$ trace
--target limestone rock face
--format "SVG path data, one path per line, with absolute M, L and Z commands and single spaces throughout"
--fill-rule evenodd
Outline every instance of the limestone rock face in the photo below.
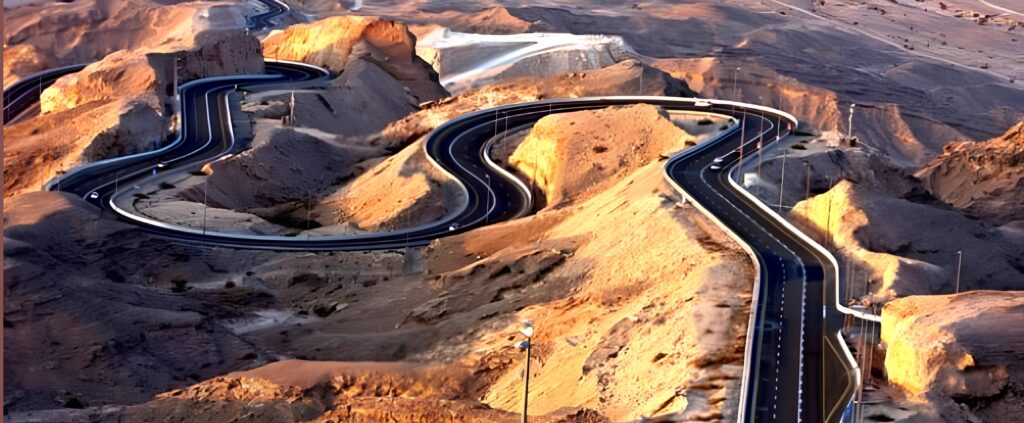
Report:
M 819 243 L 833 245 L 841 255 L 861 269 L 856 273 L 869 281 L 868 301 L 881 303 L 902 296 L 953 292 L 959 250 L 963 252 L 964 262 L 960 291 L 971 289 L 1020 289 L 1024 276 L 1016 262 L 1020 253 L 1019 240 L 991 223 L 967 218 L 957 211 L 888 196 L 873 188 L 843 180 L 829 190 L 797 204 L 790 213 L 790 217 L 811 234 L 816 234 Z
M 996 396 L 1011 382 L 1019 384 L 1024 378 L 1024 324 L 1024 292 L 974 291 L 953 295 L 931 296 L 914 296 L 891 301 L 883 308 L 881 337 L 886 346 L 885 368 L 889 381 L 913 396 L 926 398 L 939 403 L 950 399 L 983 398 Z
M 668 155 L 677 150 L 681 150 L 685 141 L 692 137 L 674 125 L 660 109 L 649 105 L 639 105 L 584 112 L 558 114 L 542 118 L 533 128 L 509 159 L 510 163 L 535 183 L 545 194 L 548 205 L 554 205 L 573 199 L 586 198 L 588 193 L 602 188 L 617 175 L 626 174 L 658 158 L 660 154 Z
M 1024 220 L 1024 122 L 1020 122 L 999 137 L 981 143 L 968 141 L 950 143 L 944 148 L 942 153 L 918 171 L 917 175 L 932 194 L 944 201 L 973 215 L 1003 223 L 1018 220 Z
M 21 44 L 8 47 L 4 49 L 3 60 L 3 69 L 4 85 L 6 86 L 17 81 L 22 78 L 31 74 L 53 67 L 55 62 L 53 58 L 33 45 L 29 44 Z
M 209 30 L 196 35 L 192 45 L 166 51 L 138 50 L 123 50 L 115 52 L 77 72 L 59 79 L 42 93 L 40 106 L 43 113 L 72 109 L 80 105 L 94 101 L 108 101 L 143 93 L 153 93 L 168 101 L 173 93 L 173 85 L 176 59 L 178 61 L 177 76 L 179 84 L 201 78 L 221 75 L 262 73 L 263 65 L 260 44 L 254 37 L 240 30 Z
M 266 57 L 304 62 L 325 67 L 333 73 L 342 73 L 350 68 L 356 58 L 374 63 L 410 89 L 412 95 L 425 101 L 437 98 L 445 93 L 437 85 L 438 76 L 429 65 L 415 54 L 415 38 L 405 24 L 375 17 L 353 16 L 336 16 L 306 24 L 294 25 L 282 31 L 272 33 L 262 42 Z

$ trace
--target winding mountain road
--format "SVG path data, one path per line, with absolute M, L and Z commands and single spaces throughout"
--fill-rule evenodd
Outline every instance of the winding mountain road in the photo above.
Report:
M 390 249 L 427 244 L 433 239 L 522 216 L 532 209 L 531 193 L 524 184 L 489 160 L 489 145 L 501 134 L 496 127 L 527 127 L 549 114 L 641 103 L 652 104 L 670 111 L 689 111 L 732 116 L 739 122 L 714 138 L 673 157 L 666 163 L 665 175 L 688 201 L 705 212 L 743 246 L 757 265 L 757 278 L 747 341 L 744 378 L 739 421 L 840 421 L 859 382 L 856 365 L 839 334 L 844 314 L 858 314 L 837 303 L 837 265 L 830 254 L 746 192 L 736 181 L 744 172 L 736 151 L 741 147 L 748 158 L 762 145 L 785 142 L 797 120 L 784 112 L 750 104 L 691 98 L 642 97 L 611 97 L 549 100 L 504 106 L 468 114 L 441 125 L 428 136 L 424 145 L 428 158 L 465 188 L 466 205 L 438 222 L 391 232 L 332 237 L 254 236 L 211 232 L 177 226 L 139 216 L 122 207 L 148 179 L 172 172 L 188 172 L 237 151 L 227 96 L 237 88 L 251 89 L 306 82 L 328 77 L 325 70 L 300 63 L 268 61 L 266 75 L 219 77 L 193 81 L 180 87 L 182 126 L 178 140 L 158 150 L 84 165 L 48 184 L 47 189 L 73 193 L 100 207 L 106 215 L 132 224 L 156 236 L 225 247 L 279 250 L 347 250 Z M 42 72 L 4 91 L 4 119 L 16 118 L 38 100 L 39 91 L 61 75 L 81 69 L 79 65 Z

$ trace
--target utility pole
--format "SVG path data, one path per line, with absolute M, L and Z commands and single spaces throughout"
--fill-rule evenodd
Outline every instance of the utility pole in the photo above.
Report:
M 961 275 L 962 257 L 962 250 L 957 251 L 958 259 L 955 287 L 955 293 L 958 294 L 959 292 L 960 279 Z

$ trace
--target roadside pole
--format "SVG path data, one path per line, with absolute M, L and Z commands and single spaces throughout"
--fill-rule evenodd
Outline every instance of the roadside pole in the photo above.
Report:
M 208 179 L 209 175 L 208 174 L 204 180 L 204 199 L 203 222 L 203 234 L 205 237 L 207 230 L 207 220 L 208 198 Z
M 805 191 L 805 200 L 809 199 L 810 185 L 810 169 L 809 164 L 807 161 L 803 161 L 806 172 Z
M 743 185 L 743 162 L 744 154 L 745 132 L 745 122 L 746 114 L 745 109 L 742 112 L 740 126 L 741 124 L 741 136 L 739 148 L 739 157 L 737 177 L 737 183 Z
M 960 279 L 961 275 L 962 257 L 962 250 L 957 251 L 958 259 L 955 287 L 955 293 L 957 294 L 959 293 Z
M 780 183 L 779 193 L 778 212 L 781 216 L 782 211 L 783 199 L 784 188 L 785 174 L 785 170 L 787 154 L 787 149 L 783 147 L 782 165 Z

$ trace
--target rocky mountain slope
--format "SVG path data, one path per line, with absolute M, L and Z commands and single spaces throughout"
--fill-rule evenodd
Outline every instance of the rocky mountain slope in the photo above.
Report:
M 1003 223 L 1024 220 L 1024 143 L 1024 122 L 1020 122 L 1000 137 L 983 142 L 958 142 L 948 144 L 940 154 L 918 171 L 916 175 L 933 195 L 970 215 Z
M 856 299 L 867 294 L 866 300 L 877 303 L 908 295 L 953 293 L 954 289 L 958 251 L 963 251 L 964 257 L 960 286 L 960 290 L 983 289 L 1021 289 L 1024 272 L 1020 265 L 1020 239 L 1001 230 L 993 224 L 967 218 L 955 211 L 884 195 L 873 189 L 842 180 L 829 190 L 797 204 L 790 213 L 790 217 L 810 232 L 817 235 L 818 242 L 834 249 L 857 267 L 857 278 L 867 278 L 867 287 L 857 282 Z
M 41 93 L 40 116 L 4 126 L 4 134 L 7 141 L 4 156 L 5 167 L 12 171 L 12 176 L 5 179 L 5 198 L 21 193 L 40 189 L 42 185 L 75 166 L 98 160 L 146 151 L 166 142 L 173 130 L 170 118 L 176 108 L 171 94 L 176 66 L 179 84 L 198 78 L 228 74 L 262 72 L 263 64 L 258 41 L 241 30 L 216 30 L 193 35 L 194 44 L 174 50 L 162 45 L 159 52 L 147 50 L 117 51 L 75 73 L 62 77 Z M 89 122 L 89 125 L 64 126 L 65 122 Z
M 41 2 L 8 9 L 5 4 L 4 45 L 13 47 L 17 54 L 10 54 L 12 50 L 5 47 L 4 62 L 4 85 L 27 75 L 53 66 L 92 62 L 118 50 L 155 49 L 168 48 L 173 51 L 183 45 L 197 44 L 193 38 L 209 29 L 245 28 L 244 6 L 211 2 L 171 2 L 148 0 L 83 0 L 71 2 Z
M 1024 317 L 1024 294 L 1018 292 L 974 291 L 957 295 L 929 296 L 914 296 L 891 301 L 882 310 L 881 338 L 886 347 L 885 370 L 889 381 L 902 389 L 913 398 L 926 400 L 938 409 L 938 415 L 963 421 L 1008 421 L 1024 412 L 1024 403 L 1019 395 L 1024 389 L 1024 331 L 1019 323 Z

